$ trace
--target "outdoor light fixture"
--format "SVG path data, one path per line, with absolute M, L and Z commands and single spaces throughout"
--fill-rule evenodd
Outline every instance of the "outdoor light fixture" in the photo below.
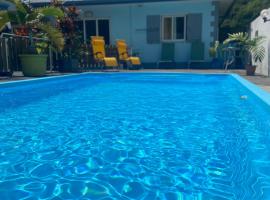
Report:
M 265 24 L 267 22 L 270 21 L 270 11 L 267 9 L 265 9 L 261 11 L 261 16 L 264 21 Z

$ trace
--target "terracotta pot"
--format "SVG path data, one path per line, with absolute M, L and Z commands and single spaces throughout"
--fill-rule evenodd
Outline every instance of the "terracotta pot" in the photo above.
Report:
M 246 75 L 249 76 L 254 76 L 255 75 L 256 67 L 257 66 L 250 65 L 246 65 L 245 69 L 246 67 Z

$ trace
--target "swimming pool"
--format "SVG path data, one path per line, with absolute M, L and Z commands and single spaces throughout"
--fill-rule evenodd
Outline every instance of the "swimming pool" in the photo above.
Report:
M 269 96 L 255 86 L 236 75 L 216 75 L 165 73 L 97 73 L 4 84 L 0 85 L 0 199 L 104 199 L 131 199 L 208 200 L 243 199 L 247 200 L 270 199 L 270 115 Z

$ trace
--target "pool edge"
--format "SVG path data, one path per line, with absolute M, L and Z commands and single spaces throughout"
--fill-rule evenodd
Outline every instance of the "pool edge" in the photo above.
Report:
M 18 83 L 28 83 L 34 81 L 32 82 L 47 80 L 51 80 L 59 78 L 71 77 L 76 76 L 91 74 L 99 74 L 103 72 L 86 72 L 84 73 L 76 73 L 60 75 L 44 77 L 32 77 L 34 78 L 30 77 L 29 79 L 9 81 L 4 82 L 0 82 L 0 86 L 6 85 L 10 85 Z
M 206 75 L 213 75 L 230 76 L 234 78 L 236 80 L 242 85 L 257 96 L 265 103 L 269 106 L 270 106 L 270 94 L 255 84 L 246 79 L 239 75 L 234 73 L 202 73 L 182 72 L 163 72 L 148 71 L 144 72 L 91 72 L 77 73 L 61 75 L 57 76 L 53 76 L 37 78 L 33 78 L 24 80 L 20 80 L 4 82 L 0 82 L 0 86 L 11 85 L 17 84 L 20 83 L 29 83 L 38 81 L 49 80 L 71 77 L 81 76 L 93 74 L 115 74 L 113 73 L 120 74 L 128 74 L 126 73 L 134 74 L 138 73 L 139 74 L 144 73 L 148 74 L 153 73 L 157 73 L 157 74 L 161 73 L 172 74 L 186 74 L 199 75 L 197 74 Z
M 229 76 L 232 74 L 228 73 L 203 73 L 185 72 L 165 72 L 161 71 L 159 72 L 153 71 L 135 72 L 115 72 L 109 71 L 107 72 L 89 72 L 77 73 L 58 75 L 54 76 L 42 77 L 32 77 L 34 78 L 29 77 L 29 79 L 9 81 L 0 82 L 0 86 L 6 85 L 10 85 L 18 83 L 28 83 L 32 81 L 34 82 L 38 81 L 47 80 L 51 80 L 59 78 L 63 78 L 70 77 L 80 76 L 94 74 L 135 74 L 144 74 L 142 73 L 149 74 L 153 73 L 160 74 L 164 73 L 167 74 L 182 74 L 189 75 L 187 74 L 196 75 L 212 75 Z
M 237 74 L 232 74 L 234 73 L 230 74 L 228 74 L 232 77 L 254 94 L 265 103 L 269 106 L 270 106 L 270 93 L 269 93 L 261 88 L 257 85 L 253 83 L 248 80 Z

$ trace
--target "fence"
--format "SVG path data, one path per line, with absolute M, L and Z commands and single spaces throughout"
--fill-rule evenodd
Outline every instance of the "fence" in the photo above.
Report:
M 7 53 L 7 40 L 2 38 L 0 38 L 0 73 L 6 72 L 7 74 L 10 70 L 8 66 L 9 66 L 9 60 L 6 59 Z
M 12 34 L 3 34 L 0 38 L 0 74 L 11 74 L 15 71 L 21 71 L 21 65 L 19 55 L 26 53 L 30 46 L 30 42 L 28 37 L 17 36 Z M 92 46 L 87 44 L 82 47 L 80 51 L 79 65 L 78 67 L 79 71 L 86 71 L 96 69 L 100 69 L 94 61 L 92 51 Z M 55 71 L 59 70 L 59 66 L 61 62 L 60 60 L 63 59 L 62 55 L 58 53 L 54 52 L 49 48 L 47 52 L 49 56 L 47 69 L 50 70 L 55 70 Z M 105 47 L 106 56 L 117 56 L 117 50 L 115 46 L 110 45 Z M 33 38 L 34 42 L 41 39 L 39 38 Z
M 20 54 L 25 54 L 29 48 L 30 46 L 30 41 L 29 37 L 25 36 L 18 36 L 13 34 L 3 33 L 0 38 L 0 73 L 3 74 L 7 73 L 12 74 L 14 70 L 15 71 L 21 71 L 21 65 L 19 57 Z M 49 56 L 48 66 L 49 66 L 51 70 L 53 67 L 53 57 L 55 57 L 52 52 L 50 47 L 46 53 L 47 53 L 51 56 Z M 33 38 L 34 42 L 38 40 L 43 40 L 45 39 L 37 38 Z

